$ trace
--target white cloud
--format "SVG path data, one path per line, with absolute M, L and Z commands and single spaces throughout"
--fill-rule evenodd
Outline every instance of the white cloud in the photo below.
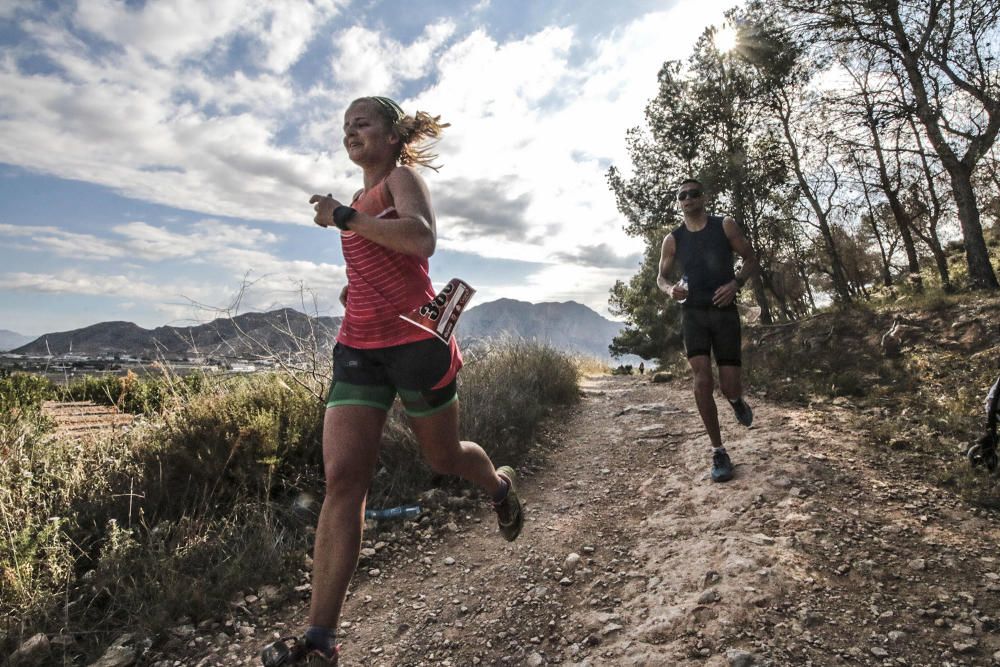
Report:
M 226 306 L 247 280 L 253 287 L 248 290 L 244 309 L 272 308 L 276 304 L 297 303 L 302 287 L 321 295 L 324 309 L 340 312 L 336 299 L 347 278 L 343 265 L 284 259 L 267 249 L 282 240 L 276 234 L 243 225 L 228 225 L 209 218 L 189 226 L 183 231 L 174 231 L 141 222 L 132 222 L 112 227 L 112 235 L 105 238 L 68 232 L 55 227 L 0 225 L 0 236 L 23 239 L 23 250 L 46 253 L 71 260 L 114 261 L 114 269 L 108 272 L 76 268 L 54 273 L 15 272 L 0 274 L 0 290 L 116 297 L 142 300 L 153 306 L 164 305 L 179 299 L 219 307 Z M 227 277 L 221 283 L 205 284 L 174 275 L 163 281 L 151 281 L 150 276 L 159 274 L 155 263 L 166 260 L 181 261 L 197 266 L 207 266 Z M 123 264 L 123 258 L 132 258 L 150 263 L 145 265 Z M 128 273 L 113 273 L 124 269 Z
M 448 211 L 441 209 L 443 245 L 491 257 L 547 261 L 555 254 L 604 243 L 614 246 L 623 257 L 642 249 L 640 240 L 627 238 L 621 231 L 623 224 L 605 179 L 609 164 L 629 169 L 624 139 L 626 130 L 643 122 L 643 108 L 656 91 L 656 74 L 665 59 L 684 59 L 707 22 L 720 19 L 725 3 L 703 2 L 696 22 L 679 9 L 648 14 L 616 30 L 594 45 L 594 55 L 581 65 L 570 62 L 570 48 L 579 41 L 570 29 L 548 29 L 516 42 L 497 44 L 483 32 L 473 33 L 442 54 L 438 83 L 420 95 L 415 106 L 434 112 L 444 110 L 452 124 L 439 146 L 445 168 L 433 178 L 436 190 L 447 193 L 465 188 L 470 174 L 496 188 L 495 200 L 513 200 L 525 193 L 532 194 L 522 217 L 528 223 L 519 240 L 499 233 L 483 235 L 481 227 L 462 225 L 449 229 Z
M 19 272 L 0 274 L 0 289 L 15 291 L 42 292 L 62 294 L 96 295 L 105 296 L 127 296 L 158 300 L 163 298 L 162 286 L 140 280 L 133 276 L 106 274 L 100 276 L 75 270 L 67 270 L 56 274 L 50 274 Z
M 217 42 L 243 26 L 256 13 L 252 3 L 241 0 L 215 0 L 211 3 L 197 0 L 176 0 L 172 2 L 151 2 L 139 9 L 131 8 L 123 3 L 110 0 L 79 0 L 74 20 L 76 24 L 111 42 L 130 45 L 159 60 L 169 62 L 206 52 Z
M 204 220 L 191 226 L 187 233 L 177 233 L 161 227 L 156 227 L 143 222 L 133 222 L 113 227 L 112 231 L 124 237 L 124 244 L 130 255 L 152 260 L 175 258 L 193 258 L 201 256 L 213 257 L 219 252 L 219 248 L 238 247 L 252 248 L 276 243 L 280 237 L 260 229 L 242 225 L 227 225 L 215 220 Z
M 81 260 L 106 260 L 126 258 L 153 261 L 186 258 L 210 257 L 218 253 L 220 247 L 254 248 L 264 245 L 272 245 L 280 240 L 277 235 L 244 225 L 227 225 L 215 220 L 207 219 L 190 226 L 184 234 L 141 222 L 134 222 L 113 226 L 110 230 L 117 236 L 101 237 L 68 231 L 54 226 L 40 226 L 0 224 L 0 236 L 29 238 L 23 248 L 39 252 L 50 252 L 60 257 Z
M 139 51 L 145 56 L 169 65 L 184 59 L 202 56 L 241 35 L 259 41 L 262 47 L 261 64 L 276 72 L 283 72 L 298 59 L 318 28 L 337 13 L 342 2 L 323 0 L 317 2 L 293 1 L 274 3 L 263 0 L 181 0 L 150 2 L 139 8 L 129 7 L 123 3 L 110 0 L 79 0 L 73 23 L 111 42 Z
M 442 173 L 426 173 L 438 210 L 442 249 L 559 265 L 599 245 L 621 258 L 639 251 L 640 241 L 626 238 L 604 175 L 610 163 L 628 169 L 624 131 L 641 123 L 644 105 L 656 92 L 656 74 L 665 59 L 684 59 L 706 24 L 719 21 L 728 2 L 710 0 L 640 16 L 595 39 L 566 26 L 551 26 L 518 39 L 499 41 L 485 30 L 462 29 L 459 18 L 430 24 L 412 41 L 397 41 L 367 25 L 336 30 L 344 0 L 280 3 L 243 0 L 150 2 L 137 9 L 109 0 L 83 0 L 51 20 L 20 21 L 31 42 L 16 47 L 17 53 L 39 55 L 54 65 L 52 73 L 22 73 L 13 54 L 0 55 L 0 161 L 32 170 L 108 186 L 128 196 L 211 215 L 311 224 L 310 193 L 331 191 L 344 198 L 360 185 L 358 170 L 346 160 L 339 143 L 341 115 L 349 100 L 360 94 L 397 94 L 426 79 L 431 83 L 401 102 L 408 111 L 427 110 L 452 123 L 440 144 Z M 285 260 L 274 251 L 276 236 L 251 227 L 216 221 L 179 231 L 138 222 L 118 225 L 106 239 L 41 226 L 16 236 L 18 243 L 64 256 L 120 261 L 123 256 L 154 262 L 166 259 L 214 263 L 236 277 L 252 266 L 266 292 L 277 294 L 298 280 L 334 293 L 343 281 L 343 267 Z M 609 284 L 630 271 L 609 266 L 605 269 L 563 267 L 542 272 L 525 287 L 506 288 L 535 301 L 572 293 L 588 304 L 605 304 Z M 308 49 L 329 50 L 328 70 L 293 79 L 292 67 Z M 228 48 L 243 39 L 252 62 L 232 62 Z M 79 277 L 60 274 L 36 284 L 76 286 Z M 478 209 L 467 197 L 471 187 L 483 203 Z M 95 49 L 93 35 L 115 46 Z M 483 0 L 471 12 L 484 11 L 491 3 Z M 6 224 L 0 234 L 16 238 Z
M 13 17 L 21 10 L 27 10 L 33 5 L 32 0 L 6 0 L 2 3 L 0 3 L 0 19 L 9 19 Z
M 27 238 L 27 242 L 20 245 L 22 250 L 50 252 L 59 257 L 90 260 L 108 260 L 124 257 L 125 253 L 123 248 L 111 245 L 104 240 L 92 235 L 71 232 L 54 226 L 18 226 L 0 223 L 0 236 Z
M 297 0 L 280 3 L 268 3 L 271 7 L 268 13 L 260 21 L 261 25 L 256 34 L 264 45 L 267 53 L 265 60 L 266 66 L 276 72 L 283 72 L 296 62 L 315 35 L 316 31 L 339 11 L 339 5 L 346 4 L 346 0 L 339 2 L 328 0 L 309 2 Z
M 443 21 L 428 26 L 420 37 L 407 46 L 380 33 L 360 26 L 355 26 L 334 35 L 332 39 L 336 54 L 331 63 L 331 70 L 338 90 L 346 92 L 344 99 L 373 94 L 391 94 L 403 82 L 426 76 L 435 64 L 435 55 L 455 30 L 455 24 L 449 21 Z

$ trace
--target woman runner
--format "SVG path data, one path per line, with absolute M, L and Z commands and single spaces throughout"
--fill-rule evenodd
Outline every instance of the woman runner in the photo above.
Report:
M 516 539 L 524 522 L 512 467 L 496 468 L 479 444 L 459 440 L 459 409 L 455 380 L 463 361 L 454 337 L 447 343 L 399 317 L 435 298 L 427 263 L 437 244 L 435 219 L 427 186 L 413 165 L 435 168 L 428 140 L 436 139 L 446 125 L 423 111 L 407 116 L 396 102 L 384 97 L 363 97 L 352 102 L 345 115 L 343 143 L 351 160 L 363 169 L 364 183 L 347 207 L 331 196 L 312 195 L 316 225 L 339 228 L 349 281 L 340 295 L 346 310 L 334 350 L 334 377 L 329 391 L 324 422 L 323 450 L 326 491 L 316 530 L 309 625 L 302 637 L 295 639 L 289 651 L 264 653 L 264 664 L 336 665 L 339 656 L 335 633 L 348 587 L 359 557 L 366 495 L 375 470 L 386 415 L 398 393 L 426 462 L 438 473 L 456 475 L 476 484 L 492 497 L 501 533 L 508 541 Z

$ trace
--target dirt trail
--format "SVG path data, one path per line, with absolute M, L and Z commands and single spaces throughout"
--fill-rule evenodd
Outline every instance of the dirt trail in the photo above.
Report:
M 579 665 L 1000 665 L 1000 528 L 994 515 L 978 514 L 949 493 L 896 470 L 891 457 L 858 444 L 860 435 L 847 426 L 850 406 L 811 410 L 775 406 L 750 398 L 756 414 L 753 429 L 743 429 L 720 399 L 723 437 L 737 467 L 735 480 L 721 486 L 708 480 L 710 453 L 687 383 L 651 384 L 646 378 L 605 376 L 586 380 L 582 403 L 549 422 L 544 439 L 551 452 L 521 483 L 529 517 L 520 540 L 510 545 L 498 537 L 490 511 L 465 499 L 447 499 L 456 520 L 403 525 L 371 534 L 344 613 L 342 665 Z M 176 657 L 156 664 L 257 665 L 256 651 L 274 634 L 298 631 L 305 619 L 305 586 L 297 592 L 269 589 L 239 605 L 232 618 L 202 627 L 178 642 Z M 566 563 L 571 552 L 580 555 L 578 564 Z

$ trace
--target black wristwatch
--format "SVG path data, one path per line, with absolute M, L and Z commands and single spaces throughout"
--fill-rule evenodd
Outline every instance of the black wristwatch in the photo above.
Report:
M 734 279 L 738 286 L 738 290 L 743 288 L 745 284 L 745 280 L 738 276 L 735 276 Z
M 357 211 L 352 207 L 340 205 L 333 210 L 333 219 L 335 226 L 344 231 L 349 231 L 349 226 L 348 225 L 351 219 L 356 215 Z

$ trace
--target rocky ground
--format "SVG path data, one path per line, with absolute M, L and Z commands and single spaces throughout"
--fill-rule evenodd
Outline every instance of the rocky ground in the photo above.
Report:
M 843 400 L 817 408 L 788 408 L 749 398 L 757 413 L 752 429 L 741 428 L 721 400 L 724 439 L 737 466 L 735 480 L 720 486 L 709 481 L 710 451 L 686 380 L 654 385 L 646 376 L 604 376 L 586 380 L 581 404 L 549 421 L 541 441 L 546 456 L 520 469 L 528 519 L 519 541 L 509 545 L 497 535 L 492 514 L 479 500 L 428 495 L 418 522 L 385 522 L 369 531 L 340 629 L 341 665 L 532 665 L 928 665 L 1000 665 L 1000 516 L 972 509 L 949 491 L 928 484 L 920 470 L 894 465 L 894 451 L 873 451 L 856 428 L 853 407 Z M 141 662 L 159 667 L 186 665 L 253 665 L 266 642 L 302 629 L 309 590 L 309 558 L 304 558 L 299 585 L 247 591 L 233 602 L 230 616 L 193 625 L 180 618 L 171 641 L 148 652 Z

